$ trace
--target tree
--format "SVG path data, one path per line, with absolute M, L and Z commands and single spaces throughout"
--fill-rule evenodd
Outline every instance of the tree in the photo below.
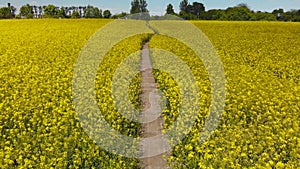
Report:
M 80 13 L 78 11 L 74 11 L 71 16 L 71 18 L 80 18 Z
M 279 13 L 283 14 L 284 12 L 285 11 L 281 8 L 277 9 L 276 9 L 272 11 L 272 14 L 276 14 L 277 15 Z
M 123 12 L 117 16 L 120 18 L 122 18 L 127 16 L 128 14 L 125 12 Z
M 44 7 L 44 15 L 47 17 L 58 17 L 59 11 L 57 7 L 51 4 L 49 5 Z
M 82 11 L 83 7 L 81 6 L 79 6 L 79 12 L 80 18 L 82 15 Z
M 194 14 L 195 15 L 199 18 L 200 18 L 200 16 L 204 11 L 205 13 L 205 8 L 203 4 L 202 3 L 194 2 L 193 3 L 192 9 L 193 9 L 190 13 Z
M 172 4 L 168 4 L 166 11 L 166 14 L 172 14 L 170 15 L 175 14 L 175 12 Z
M 43 14 L 43 8 L 44 7 L 40 6 L 38 8 L 38 17 L 41 18 Z
M 193 2 L 193 4 L 192 5 L 188 3 L 188 0 L 183 0 L 180 4 L 180 6 L 181 16 L 185 16 L 186 19 L 187 14 L 191 15 L 187 18 L 190 18 L 192 16 L 193 19 L 194 17 L 195 15 L 197 20 L 197 18 L 199 19 L 201 14 L 205 12 L 205 8 L 203 4 L 198 2 Z
M 148 5 L 146 1 L 144 0 L 133 0 L 131 3 L 131 8 L 130 13 L 133 14 L 140 13 L 144 13 L 149 12 L 147 8 Z
M 33 18 L 33 13 L 34 15 L 33 8 L 33 7 L 28 4 L 24 5 L 20 8 L 20 16 L 23 17 L 29 18 Z
M 85 8 L 84 13 L 84 17 L 87 18 L 93 18 L 94 16 L 94 7 L 90 5 L 89 5 Z
M 293 18 L 292 16 L 292 21 L 297 22 L 299 22 L 300 20 L 300 10 L 291 10 L 290 13 L 291 11 Z
M 226 9 L 227 20 L 240 21 L 246 21 L 251 19 L 251 17 L 252 13 L 251 13 L 250 9 L 243 7 L 235 6 L 237 7 L 231 7 Z
M 3 7 L 1 8 L 0 9 L 0 18 L 10 18 L 11 12 L 9 8 L 7 7 Z
M 140 12 L 145 13 L 145 12 L 149 12 L 147 8 L 148 5 L 146 1 L 144 0 L 140 0 Z
M 197 16 L 190 13 L 187 13 L 183 11 L 182 10 L 179 14 L 180 17 L 186 20 L 196 20 L 197 18 Z
M 0 18 L 6 19 L 9 18 L 14 18 L 15 16 L 15 14 L 16 8 L 12 6 L 11 5 L 9 2 L 7 7 L 4 7 L 0 8 Z
M 88 5 L 84 10 L 84 17 L 89 18 L 102 18 L 102 12 L 103 11 L 99 10 L 99 8 L 91 6 L 92 5 Z
M 213 9 L 211 10 L 210 10 L 206 12 L 202 13 L 200 18 L 206 20 L 225 20 L 226 18 L 226 14 L 224 10 L 218 9 Z
M 284 14 L 284 10 L 280 8 L 278 9 L 276 9 L 272 11 L 272 14 L 275 15 L 277 20 L 281 20 L 282 21 L 283 20 L 282 15 Z
M 251 20 L 258 21 L 276 21 L 276 17 L 275 15 L 271 13 L 258 11 L 258 12 L 253 13 L 252 16 Z
M 180 2 L 180 6 L 179 7 L 181 12 L 186 12 L 187 13 L 188 12 L 187 9 L 189 2 L 188 4 L 188 0 L 182 0 L 184 1 Z
M 120 18 L 125 18 L 128 14 L 125 12 L 121 12 L 123 13 L 117 14 L 112 16 L 111 18 L 115 19 Z
M 96 18 L 103 18 L 102 10 L 96 7 L 94 9 L 94 13 Z
M 285 21 L 292 21 L 293 17 L 293 13 L 290 11 L 288 11 L 282 14 L 282 19 L 280 20 Z
M 106 18 L 110 18 L 112 14 L 111 14 L 110 10 L 105 10 L 103 13 L 103 17 Z
M 14 17 L 15 17 L 16 14 L 15 13 L 17 9 L 13 6 L 10 7 L 11 12 L 11 16 Z
M 237 7 L 241 7 L 249 9 L 251 8 L 245 3 L 241 3 L 236 6 Z
M 58 11 L 58 17 L 63 18 L 67 18 L 68 17 L 66 11 L 64 7 L 61 7 Z
M 96 7 L 95 10 L 95 14 L 96 18 L 103 18 L 103 15 L 102 10 Z
M 133 0 L 131 3 L 131 8 L 130 13 L 132 14 L 139 13 L 140 12 L 139 7 L 139 0 Z
M 38 16 L 37 10 L 37 6 L 33 5 L 35 6 L 32 6 L 34 14 L 34 17 L 37 18 Z

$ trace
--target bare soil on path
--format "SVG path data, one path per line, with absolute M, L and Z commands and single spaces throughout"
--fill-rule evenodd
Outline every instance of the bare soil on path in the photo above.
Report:
M 141 96 L 143 117 L 142 117 L 144 122 L 142 125 L 142 138 L 147 138 L 161 135 L 162 133 L 164 122 L 163 118 L 161 115 L 160 101 L 160 97 L 157 92 L 157 85 L 153 76 L 152 71 L 152 66 L 149 52 L 148 43 L 143 46 L 141 57 L 141 63 L 140 67 L 141 75 L 141 84 L 142 92 Z M 163 156 L 168 156 L 168 152 L 151 157 L 141 158 L 140 161 L 140 165 L 142 169 L 164 169 L 168 168 L 166 160 Z M 158 148 L 164 145 L 157 145 Z M 148 152 L 143 152 L 146 153 Z

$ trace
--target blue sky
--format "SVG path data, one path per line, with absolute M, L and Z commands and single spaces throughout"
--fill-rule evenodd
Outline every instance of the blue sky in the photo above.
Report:
M 100 7 L 102 9 L 108 9 L 115 13 L 119 13 L 123 11 L 129 12 L 130 8 L 130 4 L 131 0 L 0 0 L 0 6 L 5 6 L 9 1 L 14 6 L 18 8 L 22 5 L 27 3 L 37 5 L 42 5 L 53 4 L 59 6 L 84 6 L 89 4 Z M 240 3 L 247 3 L 251 9 L 257 11 L 257 10 L 264 11 L 272 11 L 273 9 L 282 8 L 286 10 L 295 9 L 300 9 L 300 0 L 240 0 L 194 0 L 204 4 L 207 9 L 226 9 L 227 7 L 234 6 Z M 178 12 L 179 4 L 181 0 L 147 0 L 148 4 L 148 8 L 152 14 L 164 14 L 167 4 L 171 3 L 174 7 L 176 12 Z M 194 2 L 191 0 L 189 0 L 189 2 Z

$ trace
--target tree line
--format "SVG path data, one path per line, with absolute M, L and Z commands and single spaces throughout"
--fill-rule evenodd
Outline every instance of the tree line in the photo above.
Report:
M 218 20 L 241 21 L 277 21 L 275 20 L 282 21 L 287 21 L 300 22 L 300 9 L 296 10 L 285 11 L 282 9 L 276 9 L 271 12 L 254 11 L 249 8 L 247 4 L 243 3 L 233 7 L 229 7 L 226 9 L 213 9 L 206 11 L 204 4 L 198 2 L 194 2 L 191 4 L 186 0 L 181 1 L 179 6 L 180 10 L 178 14 L 174 12 L 174 9 L 172 4 L 167 5 L 166 14 L 176 15 L 184 19 L 191 20 Z
M 157 19 L 164 18 L 168 14 L 177 16 L 187 20 L 219 20 L 242 21 L 262 21 L 260 20 L 269 21 L 287 21 L 300 22 L 300 10 L 295 10 L 285 11 L 282 9 L 276 9 L 271 12 L 254 11 L 249 8 L 248 5 L 243 3 L 233 7 L 229 7 L 226 9 L 216 9 L 206 10 L 204 4 L 197 2 L 189 3 L 188 0 L 182 0 L 179 5 L 180 13 L 176 13 L 172 4 L 167 4 L 165 16 L 152 16 L 152 19 Z M 16 8 L 8 3 L 8 6 L 0 8 L 0 19 L 13 18 L 118 18 L 123 17 L 129 15 L 129 13 L 123 12 L 119 14 L 112 15 L 111 10 L 105 10 L 103 11 L 97 7 L 92 6 L 90 5 L 86 6 L 58 7 L 53 5 L 39 6 L 31 5 L 27 4 L 20 7 L 19 14 L 16 14 Z M 141 13 L 149 13 L 146 0 L 132 0 L 131 5 L 130 14 Z
M 20 7 L 19 12 L 19 14 L 16 14 L 16 8 L 9 4 L 7 5 L 9 6 L 0 8 L 0 18 L 25 18 L 29 19 L 34 18 L 110 18 L 112 15 L 110 10 L 105 10 L 103 11 L 97 7 L 91 6 L 92 5 L 84 6 L 60 7 L 50 4 L 46 6 L 39 6 L 31 5 L 27 4 Z

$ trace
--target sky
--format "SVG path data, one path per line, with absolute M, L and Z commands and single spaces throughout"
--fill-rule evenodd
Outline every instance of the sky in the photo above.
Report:
M 82 6 L 91 5 L 99 7 L 101 9 L 107 9 L 111 10 L 113 14 L 124 12 L 130 12 L 130 2 L 133 0 L 0 0 L 0 6 L 6 6 L 9 1 L 15 8 L 19 8 L 23 5 L 27 3 L 38 6 L 43 5 L 53 4 L 57 6 Z M 246 3 L 252 10 L 257 11 L 266 11 L 270 12 L 275 9 L 282 8 L 286 11 L 293 9 L 300 9 L 300 0 L 189 0 L 190 4 L 195 1 L 203 3 L 207 10 L 212 9 L 226 9 L 227 7 L 231 7 L 241 3 Z M 152 15 L 162 15 L 165 13 L 166 7 L 169 3 L 173 4 L 176 13 L 179 11 L 179 5 L 181 0 L 146 0 L 148 4 L 148 8 Z

